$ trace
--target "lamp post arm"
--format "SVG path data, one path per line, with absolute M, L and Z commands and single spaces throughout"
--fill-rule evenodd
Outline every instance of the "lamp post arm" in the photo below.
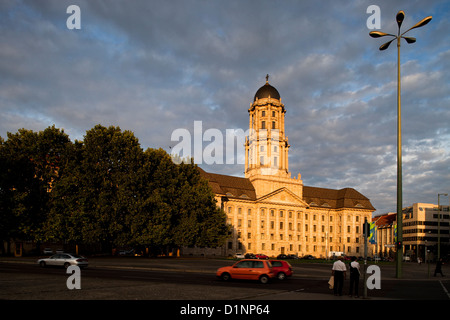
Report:
M 408 32 L 409 31 L 413 29 L 421 27 L 427 24 L 432 20 L 432 16 L 427 16 L 427 17 L 423 19 L 417 23 L 412 27 L 407 30 L 401 34 L 402 36 Z

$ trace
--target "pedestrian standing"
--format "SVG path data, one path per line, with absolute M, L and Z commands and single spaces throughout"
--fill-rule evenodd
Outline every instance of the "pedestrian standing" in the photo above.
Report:
M 436 274 L 439 273 L 440 273 L 443 278 L 444 276 L 442 272 L 442 266 L 443 262 L 442 258 L 441 258 L 437 261 L 435 270 L 434 275 L 436 278 Z
M 333 277 L 334 275 L 334 295 L 337 296 L 337 295 L 342 296 L 343 285 L 346 278 L 346 266 L 343 262 L 342 260 L 343 260 L 342 256 L 339 256 L 337 261 L 333 263 L 332 272 Z
M 353 289 L 354 291 L 355 297 L 358 298 L 359 296 L 359 287 L 360 269 L 360 265 L 357 261 L 357 259 L 354 255 L 351 259 L 351 262 L 349 266 L 350 274 L 350 287 L 349 296 L 351 297 L 353 294 Z

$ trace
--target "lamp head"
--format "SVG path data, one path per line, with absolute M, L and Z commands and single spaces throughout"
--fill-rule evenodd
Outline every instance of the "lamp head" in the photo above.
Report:
M 401 37 L 404 38 L 407 42 L 409 44 L 414 43 L 416 42 L 416 38 L 412 37 L 403 37 L 405 36 Z
M 432 20 L 432 16 L 429 16 L 423 19 L 413 26 L 410 30 L 412 29 L 421 27 L 427 24 Z
M 390 35 L 390 34 L 385 33 L 380 31 L 372 31 L 368 34 L 372 37 L 375 38 L 377 38 Z
M 405 15 L 404 11 L 400 10 L 397 14 L 396 16 L 396 20 L 398 25 L 399 30 L 404 19 Z
M 390 41 L 385 43 L 379 47 L 380 52 L 381 51 L 386 50 L 393 41 L 397 39 L 395 38 L 391 40 Z

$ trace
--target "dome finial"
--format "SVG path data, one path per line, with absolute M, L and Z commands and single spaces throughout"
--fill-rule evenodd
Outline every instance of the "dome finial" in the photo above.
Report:
M 266 77 L 266 83 L 262 86 L 259 88 L 254 97 L 254 102 L 258 99 L 269 98 L 280 100 L 280 95 L 276 88 L 275 88 L 269 84 L 269 74 L 267 74 Z

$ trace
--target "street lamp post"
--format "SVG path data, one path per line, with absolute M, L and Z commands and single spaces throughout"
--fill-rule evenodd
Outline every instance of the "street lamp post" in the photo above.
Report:
M 403 11 L 399 11 L 396 16 L 396 20 L 398 25 L 398 31 L 397 35 L 389 34 L 379 31 L 373 31 L 368 34 L 372 37 L 377 38 L 387 36 L 393 37 L 393 39 L 385 43 L 378 48 L 382 51 L 386 50 L 393 41 L 397 39 L 397 120 L 397 241 L 396 277 L 401 279 L 402 273 L 403 246 L 402 239 L 402 219 L 403 221 L 402 212 L 402 159 L 401 136 L 401 88 L 400 65 L 400 47 L 402 38 L 406 40 L 406 42 L 410 44 L 416 42 L 416 38 L 403 36 L 410 30 L 424 26 L 431 21 L 432 16 L 428 16 L 403 33 L 400 33 L 400 29 L 405 15 Z

